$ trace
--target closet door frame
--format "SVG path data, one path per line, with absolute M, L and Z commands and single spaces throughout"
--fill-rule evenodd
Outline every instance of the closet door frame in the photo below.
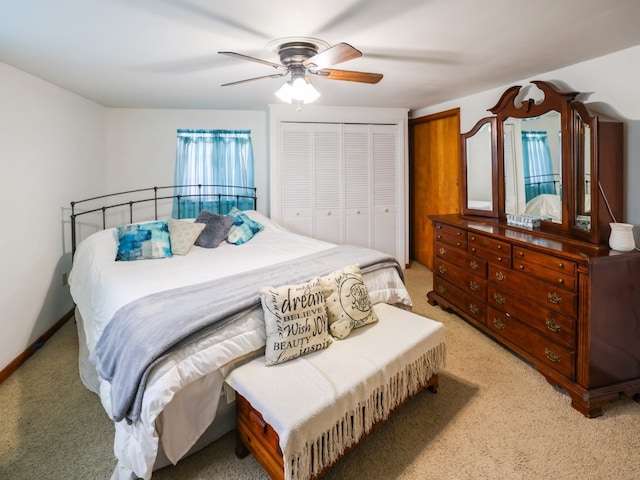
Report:
M 282 124 L 288 122 L 330 123 L 379 124 L 396 125 L 396 176 L 397 180 L 396 197 L 397 219 L 395 236 L 396 252 L 395 256 L 403 266 L 408 266 L 409 262 L 408 253 L 408 187 L 409 183 L 408 174 L 408 109 L 383 108 L 306 106 L 300 112 L 294 107 L 287 105 L 269 105 L 270 164 L 270 178 L 269 207 L 270 217 L 277 222 L 282 222 L 283 211 L 282 198 Z

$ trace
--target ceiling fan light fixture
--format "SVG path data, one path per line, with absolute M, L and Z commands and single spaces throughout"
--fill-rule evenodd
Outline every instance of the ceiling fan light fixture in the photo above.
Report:
M 299 76 L 285 83 L 282 86 L 275 94 L 282 101 L 288 103 L 293 103 L 294 100 L 305 104 L 313 102 L 320 97 L 320 94 L 311 83 L 308 77 Z

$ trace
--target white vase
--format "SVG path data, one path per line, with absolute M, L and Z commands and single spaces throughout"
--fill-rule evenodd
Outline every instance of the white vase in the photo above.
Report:
M 611 231 L 609 241 L 609 245 L 611 249 L 621 252 L 629 252 L 635 249 L 635 243 L 633 233 L 633 225 L 625 223 L 610 223 Z

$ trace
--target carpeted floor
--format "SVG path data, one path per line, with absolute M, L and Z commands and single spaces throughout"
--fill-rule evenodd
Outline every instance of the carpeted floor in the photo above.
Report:
M 431 271 L 415 263 L 406 272 L 407 285 L 414 301 L 414 311 L 444 323 L 447 331 L 448 358 L 446 370 L 440 375 L 440 389 L 436 395 L 426 391 L 413 399 L 326 476 L 326 480 L 448 479 L 552 479 L 561 480 L 640 479 L 640 405 L 627 398 L 607 404 L 603 418 L 587 419 L 570 407 L 570 398 L 554 388 L 525 361 L 494 342 L 456 316 L 426 304 L 425 294 L 431 289 Z M 14 374 L 0 386 L 0 479 L 12 480 L 59 479 L 108 479 L 115 465 L 112 451 L 113 429 L 96 396 L 83 387 L 77 374 L 77 339 L 74 322 L 70 321 Z M 268 479 L 253 458 L 237 459 L 234 454 L 235 432 L 231 432 L 214 444 L 174 466 L 154 472 L 153 479 L 204 479 L 243 480 Z

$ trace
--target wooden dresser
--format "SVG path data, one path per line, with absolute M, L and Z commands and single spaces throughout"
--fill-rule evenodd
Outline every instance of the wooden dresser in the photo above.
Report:
M 508 226 L 493 219 L 455 215 L 431 216 L 434 227 L 434 269 L 433 290 L 427 294 L 429 302 L 452 310 L 499 342 L 531 361 L 550 383 L 562 387 L 571 397 L 573 407 L 588 417 L 602 416 L 604 403 L 621 395 L 640 396 L 640 252 L 621 253 L 578 240 L 570 240 L 566 237 Z

